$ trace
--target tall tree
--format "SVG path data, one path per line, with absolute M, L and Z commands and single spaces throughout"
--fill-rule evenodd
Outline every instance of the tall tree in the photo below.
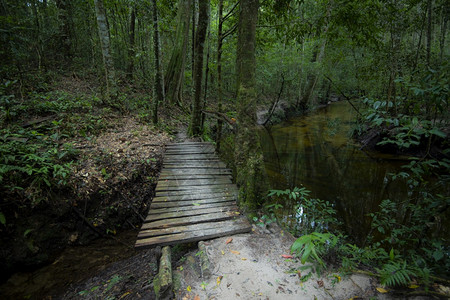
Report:
M 202 130 L 201 125 L 201 99 L 202 89 L 203 67 L 204 46 L 205 42 L 209 19 L 209 0 L 199 0 L 199 13 L 197 31 L 196 29 L 195 45 L 194 70 L 194 74 L 193 107 L 189 131 L 190 135 L 196 136 L 200 135 Z
M 136 6 L 133 6 L 131 10 L 129 36 L 129 37 L 128 60 L 129 58 L 128 65 L 127 76 L 130 80 L 133 79 L 134 62 L 135 52 L 135 34 L 136 14 Z
M 217 52 L 217 91 L 218 113 L 222 113 L 223 100 L 222 89 L 222 56 L 223 34 L 223 22 L 224 24 L 223 15 L 223 0 L 219 0 L 218 9 L 218 29 Z M 217 151 L 220 151 L 223 120 L 219 118 L 217 122 L 217 132 L 216 145 Z
M 155 70 L 156 72 L 155 76 L 154 89 L 154 98 L 152 118 L 153 123 L 156 124 L 158 123 L 158 107 L 160 103 L 164 103 L 165 99 L 165 95 L 164 86 L 163 80 L 164 80 L 162 71 L 160 47 L 159 35 L 158 22 L 158 13 L 156 0 L 152 0 L 153 18 L 153 24 L 154 32 L 153 36 L 154 40 L 154 54 Z
M 256 36 L 256 28 L 258 16 L 259 0 L 241 0 L 240 4 L 238 36 L 236 57 L 237 93 L 237 98 L 238 106 L 237 111 L 237 132 L 235 142 L 235 159 L 237 174 L 236 180 L 241 189 L 240 200 L 243 204 L 251 207 L 257 205 L 257 200 L 264 193 L 266 188 L 266 177 L 263 162 L 263 157 L 260 145 L 257 125 L 256 110 L 256 62 L 255 54 Z
M 115 99 L 117 91 L 116 84 L 114 66 L 113 60 L 111 54 L 110 39 L 110 35 L 106 12 L 103 0 L 94 0 L 98 29 L 102 51 L 106 83 L 106 87 L 105 100 L 108 105 L 116 106 L 111 100 L 111 98 Z
M 59 10 L 58 15 L 60 33 L 59 36 L 59 41 L 62 46 L 63 51 L 62 51 L 65 59 L 70 59 L 72 56 L 72 34 L 73 21 L 71 20 L 72 16 L 71 6 L 71 2 L 66 0 L 57 0 L 56 5 Z
M 164 80 L 166 96 L 170 103 L 181 103 L 182 97 L 182 87 L 183 83 L 187 48 L 189 33 L 189 27 L 191 15 L 190 16 L 192 0 L 179 0 L 178 3 L 177 27 L 175 40 L 175 44 L 173 45 L 171 57 L 167 68 Z

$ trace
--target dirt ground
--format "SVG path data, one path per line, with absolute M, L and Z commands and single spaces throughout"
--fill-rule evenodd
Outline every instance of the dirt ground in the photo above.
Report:
M 204 242 L 204 251 L 207 253 L 191 252 L 183 263 L 177 267 L 176 273 L 181 275 L 180 286 L 176 296 L 177 299 L 288 299 L 375 299 L 392 299 L 388 294 L 383 294 L 377 291 L 378 284 L 375 279 L 362 275 L 352 275 L 348 277 L 341 278 L 338 273 L 326 273 L 318 277 L 314 275 L 304 282 L 300 279 L 310 271 L 297 271 L 302 265 L 298 259 L 285 258 L 281 255 L 289 255 L 294 238 L 275 224 L 269 230 L 254 226 L 251 233 L 235 235 L 230 237 L 224 237 Z M 196 258 L 204 254 L 208 257 L 210 263 L 209 268 L 202 268 Z

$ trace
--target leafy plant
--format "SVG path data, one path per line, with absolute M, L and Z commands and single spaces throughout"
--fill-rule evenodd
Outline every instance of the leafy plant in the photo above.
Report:
M 296 254 L 297 256 L 301 257 L 302 264 L 304 264 L 308 261 L 312 262 L 316 262 L 323 267 L 325 267 L 325 263 L 320 256 L 326 252 L 327 248 L 332 248 L 336 245 L 338 241 L 337 237 L 330 233 L 322 233 L 314 232 L 307 235 L 302 236 L 296 240 L 293 244 L 291 248 L 291 252 Z
M 377 269 L 377 271 L 380 275 L 381 280 L 381 284 L 391 286 L 404 285 L 408 284 L 411 280 L 410 276 L 414 276 L 414 272 L 409 269 L 406 261 L 401 262 L 391 261 L 384 265 L 382 269 Z

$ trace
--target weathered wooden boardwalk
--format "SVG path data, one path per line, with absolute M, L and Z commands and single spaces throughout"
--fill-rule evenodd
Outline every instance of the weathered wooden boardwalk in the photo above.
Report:
M 247 219 L 239 213 L 236 203 L 238 190 L 231 180 L 231 170 L 227 169 L 214 152 L 214 147 L 210 143 L 187 142 L 167 145 L 162 172 L 156 187 L 156 194 L 151 204 L 148 215 L 142 227 L 135 245 L 136 248 L 169 245 L 204 240 L 232 234 L 247 232 L 251 230 L 251 226 Z

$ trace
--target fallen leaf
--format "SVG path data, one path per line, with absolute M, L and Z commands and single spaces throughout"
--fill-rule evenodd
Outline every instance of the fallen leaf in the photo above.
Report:
M 239 215 L 241 213 L 239 212 L 235 212 L 236 215 Z
M 318 280 L 320 281 L 317 281 L 318 285 L 320 288 L 324 286 L 324 282 L 322 280 Z
M 228 244 L 232 242 L 234 240 L 232 238 L 228 238 L 226 242 L 226 244 Z
M 287 259 L 294 258 L 292 255 L 288 255 L 284 254 L 280 256 L 282 256 L 282 257 Z
M 337 280 L 339 283 L 341 281 L 341 277 L 339 275 L 333 274 L 333 275 Z
M 245 257 L 242 258 L 240 259 L 244 261 L 247 260 L 247 258 L 243 258 Z
M 221 249 L 221 254 L 224 255 L 226 253 L 222 250 Z
M 377 287 L 376 290 L 380 293 L 387 293 L 389 292 L 385 289 L 380 287 Z
M 125 293 L 122 295 L 121 295 L 120 299 L 121 299 L 130 294 L 131 294 L 131 292 L 127 292 Z
M 216 280 L 218 286 L 219 284 L 220 286 L 221 280 L 223 277 L 224 276 L 222 276 L 218 276 Z
M 263 294 L 261 292 L 257 295 L 262 296 Z
M 200 300 L 200 296 L 199 295 L 195 295 L 194 300 Z
M 419 286 L 420 285 L 412 284 L 409 286 L 409 288 L 414 289 L 418 288 Z
M 192 289 L 190 285 L 187 287 L 187 291 L 190 292 L 191 292 Z
M 196 202 L 192 204 L 195 206 L 200 206 L 202 204 L 198 203 L 196 203 Z
M 301 279 L 302 275 L 301 276 L 301 272 L 299 269 L 297 272 L 298 277 Z
M 240 255 L 240 252 L 232 250 L 229 251 L 232 253 L 238 255 Z

